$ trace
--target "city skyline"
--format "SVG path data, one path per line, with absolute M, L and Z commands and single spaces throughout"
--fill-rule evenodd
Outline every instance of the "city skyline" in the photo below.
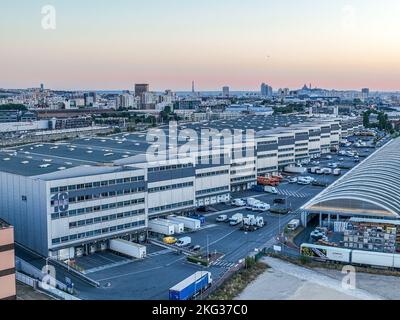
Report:
M 43 30 L 41 25 L 43 1 L 3 1 L 0 7 L 5 14 L 0 24 L 0 38 L 5 49 L 0 54 L 0 68 L 2 72 L 0 88 L 23 88 L 34 87 L 43 82 L 49 88 L 67 90 L 120 90 L 133 88 L 135 83 L 150 83 L 153 91 L 168 89 L 176 91 L 191 91 L 191 81 L 196 80 L 196 91 L 222 90 L 222 86 L 229 85 L 232 91 L 258 91 L 261 83 L 266 82 L 274 88 L 301 88 L 305 82 L 319 88 L 359 90 L 365 86 L 374 91 L 396 91 L 400 89 L 397 83 L 400 66 L 397 62 L 400 46 L 392 40 L 400 35 L 399 23 L 396 18 L 400 12 L 400 3 L 394 0 L 388 0 L 378 3 L 372 0 L 336 1 L 332 3 L 322 3 L 310 0 L 299 1 L 266 1 L 254 0 L 244 3 L 234 0 L 227 3 L 183 1 L 179 0 L 169 1 L 152 0 L 143 2 L 121 0 L 115 3 L 88 0 L 83 5 L 77 1 L 64 2 L 55 0 L 50 3 L 56 9 L 56 30 Z M 21 2 L 25 8 L 21 12 Z

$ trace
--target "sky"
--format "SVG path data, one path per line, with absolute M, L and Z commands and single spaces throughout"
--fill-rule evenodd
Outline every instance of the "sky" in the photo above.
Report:
M 287 87 L 295 89 L 309 83 L 314 87 L 359 90 L 364 87 L 387 91 L 400 90 L 400 1 L 392 0 L 166 0 L 0 0 L 0 88 L 17 88 L 36 87 L 43 82 L 47 88 L 71 90 L 114 90 L 133 89 L 134 83 L 150 83 L 150 90 L 191 90 L 191 81 L 196 81 L 196 90 L 219 90 L 227 84 L 233 90 L 258 90 L 262 81 L 272 85 L 275 89 Z M 42 14 L 42 6 L 51 5 L 55 10 L 55 29 L 44 29 L 42 24 L 49 21 L 46 14 Z

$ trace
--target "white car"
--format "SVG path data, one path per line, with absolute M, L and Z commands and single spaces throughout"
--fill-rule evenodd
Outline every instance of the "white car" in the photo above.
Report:
M 231 204 L 233 206 L 242 207 L 246 206 L 247 203 L 244 200 L 240 199 L 236 199 L 232 201 Z

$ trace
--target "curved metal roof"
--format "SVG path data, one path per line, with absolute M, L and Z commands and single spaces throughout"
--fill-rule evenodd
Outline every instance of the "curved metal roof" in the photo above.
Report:
M 368 215 L 382 215 L 387 216 L 400 217 L 400 139 L 395 139 L 380 149 L 359 165 L 305 205 L 302 209 L 313 211 L 341 212 Z

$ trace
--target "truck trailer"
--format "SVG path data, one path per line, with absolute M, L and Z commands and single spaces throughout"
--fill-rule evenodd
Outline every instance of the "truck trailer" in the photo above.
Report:
M 165 220 L 170 224 L 174 226 L 174 228 L 175 234 L 179 234 L 184 233 L 184 231 L 185 227 L 183 223 L 169 220 Z
M 149 224 L 148 225 L 151 232 L 167 236 L 171 236 L 175 234 L 175 226 L 167 220 L 163 219 L 152 219 L 154 220 L 149 220 Z
M 201 221 L 197 219 L 194 219 L 181 216 L 172 215 L 167 217 L 168 220 L 178 222 L 183 223 L 185 228 L 192 231 L 196 231 L 200 229 L 201 229 Z
M 184 280 L 169 290 L 169 300 L 174 301 L 184 301 L 191 300 L 203 292 L 207 289 L 212 285 L 212 281 L 211 272 L 197 272 L 193 275 Z
M 110 250 L 124 255 L 130 257 L 138 259 L 143 259 L 146 257 L 147 251 L 146 247 L 142 245 L 128 241 L 120 239 L 113 239 L 115 240 L 110 240 Z

